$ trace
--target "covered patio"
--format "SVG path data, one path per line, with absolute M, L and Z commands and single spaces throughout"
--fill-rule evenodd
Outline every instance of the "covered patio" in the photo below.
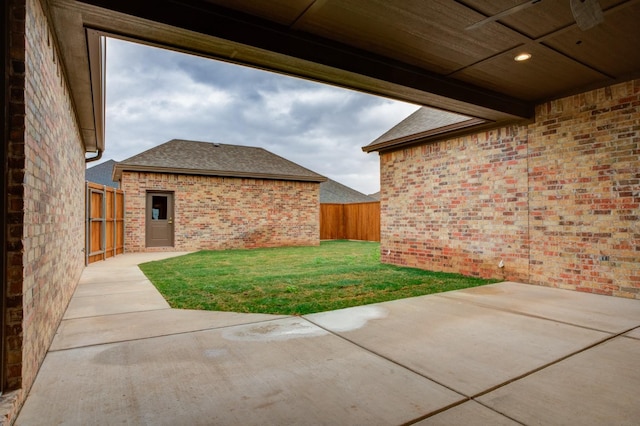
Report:
M 347 0 L 251 1 L 205 0 L 7 0 L 0 8 L 3 85 L 0 89 L 4 173 L 0 235 L 4 249 L 1 258 L 0 418 L 10 425 L 30 394 L 19 423 L 113 423 L 333 423 L 337 422 L 400 424 L 439 420 L 446 423 L 496 422 L 549 423 L 630 423 L 640 418 L 634 396 L 640 388 L 637 368 L 640 284 L 638 260 L 640 57 L 640 0 L 560 1 L 519 1 L 437 0 L 426 2 L 396 2 Z M 470 119 L 393 139 L 395 151 L 379 148 L 387 168 L 399 171 L 381 184 L 381 244 L 392 261 L 407 265 L 411 256 L 429 258 L 442 249 L 443 269 L 473 264 L 499 269 L 503 257 L 508 279 L 536 286 L 508 283 L 471 290 L 299 318 L 172 311 L 141 278 L 131 255 L 84 270 L 84 175 L 87 162 L 98 160 L 109 149 L 105 139 L 105 38 L 118 38 L 349 88 L 465 116 Z M 454 155 L 489 146 L 481 157 L 504 168 L 476 167 L 485 180 L 466 183 L 468 163 L 453 168 L 448 158 L 442 161 L 453 182 L 478 186 L 473 199 L 495 211 L 498 224 L 478 247 L 461 247 L 455 231 L 449 244 L 429 241 L 439 223 L 418 224 L 402 206 L 432 197 L 423 190 L 428 178 L 417 169 L 436 171 L 428 162 L 444 146 Z M 433 205 L 414 213 L 421 217 L 472 218 L 470 229 L 485 230 L 475 219 L 489 214 L 460 215 L 447 205 Z M 408 184 L 393 196 L 389 183 L 396 178 Z M 420 253 L 406 251 L 401 246 L 421 244 Z M 453 196 L 450 205 L 470 205 Z M 408 232 L 393 230 L 392 219 Z M 594 293 L 605 293 L 630 299 L 602 297 Z M 481 259 L 478 251 L 494 245 Z M 570 5 L 593 8 L 577 12 Z M 573 288 L 574 292 L 538 286 Z
M 16 424 L 20 425 L 49 424 L 257 425 L 308 424 L 394 425 L 579 424 L 637 424 L 640 410 L 635 398 L 640 385 L 640 305 L 637 301 L 509 282 L 298 317 L 171 309 L 136 264 L 182 253 L 125 254 L 86 268 Z

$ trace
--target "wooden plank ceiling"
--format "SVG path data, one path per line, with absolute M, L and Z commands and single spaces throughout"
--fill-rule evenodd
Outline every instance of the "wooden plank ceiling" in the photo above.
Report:
M 585 87 L 604 83 L 609 80 L 622 79 L 640 70 L 640 1 L 599 0 L 605 16 L 604 22 L 586 31 L 580 30 L 575 23 L 568 0 L 545 0 L 511 14 L 496 22 L 491 22 L 474 29 L 467 29 L 471 24 L 527 1 L 519 0 L 462 0 L 398 1 L 376 0 L 300 0 L 296 1 L 208 0 L 208 2 L 274 22 L 300 32 L 312 34 L 453 79 L 462 81 L 520 99 L 534 102 L 580 90 Z M 530 52 L 533 58 L 525 63 L 515 63 L 513 57 L 522 51 Z

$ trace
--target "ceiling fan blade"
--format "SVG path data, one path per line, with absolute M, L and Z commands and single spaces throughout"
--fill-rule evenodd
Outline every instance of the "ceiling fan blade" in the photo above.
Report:
M 469 30 L 473 30 L 485 25 L 485 24 L 496 21 L 505 17 L 512 14 L 528 8 L 543 0 L 530 0 L 528 1 L 512 7 L 496 14 L 488 17 L 469 26 L 464 29 Z
M 598 0 L 570 0 L 571 10 L 576 23 L 581 30 L 585 31 L 603 22 L 604 18 L 603 12 L 599 3 Z

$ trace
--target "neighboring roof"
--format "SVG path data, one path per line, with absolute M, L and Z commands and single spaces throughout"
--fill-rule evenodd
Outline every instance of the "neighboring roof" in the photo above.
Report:
M 320 203 L 327 203 L 346 204 L 351 203 L 374 202 L 376 200 L 362 193 L 330 179 L 320 184 Z
M 377 151 L 392 148 L 396 148 L 422 139 L 431 138 L 448 133 L 485 123 L 485 120 L 478 119 L 430 108 L 421 107 L 408 117 L 376 139 L 368 145 L 362 148 L 365 152 Z
M 369 197 L 374 199 L 378 201 L 380 200 L 380 191 L 377 192 L 372 194 L 367 195 L 369 196 Z
M 119 182 L 113 182 L 112 177 L 113 169 L 117 161 L 112 160 L 108 160 L 108 161 L 86 169 L 85 174 L 85 179 L 90 182 L 97 183 L 99 184 L 116 188 L 119 188 Z
M 319 182 L 324 182 L 327 178 L 259 147 L 254 147 L 174 139 L 118 163 L 114 166 L 113 179 L 119 181 L 123 170 L 169 173 L 268 179 Z

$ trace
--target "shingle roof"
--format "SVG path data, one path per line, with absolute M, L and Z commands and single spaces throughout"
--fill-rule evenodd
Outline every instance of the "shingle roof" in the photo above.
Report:
M 425 107 L 421 107 L 408 117 L 373 141 L 368 145 L 362 148 L 366 153 L 390 148 L 410 142 L 419 139 L 441 135 L 457 130 L 483 123 L 485 121 L 457 114 Z
M 364 194 L 342 184 L 330 179 L 320 184 L 320 203 L 328 203 L 345 204 L 350 203 L 373 202 L 376 200 Z
M 112 179 L 113 168 L 117 161 L 112 160 L 108 160 L 108 161 L 86 169 L 85 174 L 85 179 L 90 182 L 92 182 L 111 187 L 119 188 L 119 182 L 114 182 Z
M 326 178 L 314 172 L 259 147 L 254 147 L 174 139 L 118 163 L 114 169 L 114 179 L 119 180 L 123 170 L 134 171 L 147 171 L 168 173 L 239 177 L 318 182 L 324 182 Z

